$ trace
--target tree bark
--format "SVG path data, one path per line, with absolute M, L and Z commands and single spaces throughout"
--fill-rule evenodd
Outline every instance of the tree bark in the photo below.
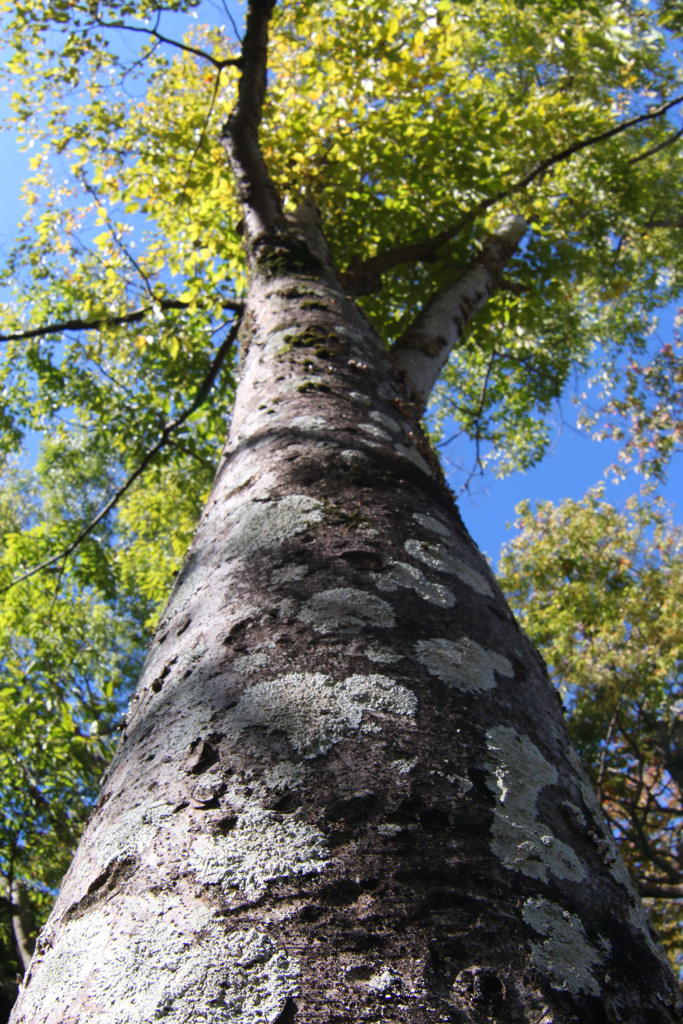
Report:
M 149 1021 L 332 1024 L 359 1022 L 624 1022 L 644 1024 L 676 1021 L 677 987 L 599 812 L 590 785 L 569 742 L 558 699 L 539 656 L 520 631 L 483 557 L 468 535 L 413 413 L 401 376 L 368 322 L 339 286 L 310 225 L 282 231 L 270 248 L 259 241 L 240 341 L 246 355 L 228 441 L 205 512 L 155 637 L 115 760 L 28 972 L 12 1020 L 16 1024 L 136 1024 Z
M 243 209 L 250 287 L 239 340 L 245 359 L 227 442 L 206 509 L 154 639 L 115 759 L 49 921 L 39 938 L 12 1020 L 16 1024 L 229 1024 L 356 1024 L 362 1022 L 498 1024 L 658 1024 L 677 1020 L 679 992 L 568 738 L 559 701 L 540 658 L 518 627 L 484 559 L 467 533 L 415 415 L 464 322 L 491 295 L 524 227 L 516 220 L 426 311 L 397 351 L 425 355 L 399 368 L 339 283 L 311 206 L 286 217 L 258 146 L 270 0 L 252 0 L 247 17 L 238 103 L 226 127 L 225 142 Z
M 24 971 L 28 968 L 34 951 L 34 943 L 32 937 L 35 933 L 35 925 L 25 889 L 16 878 L 10 885 L 10 915 L 14 940 L 18 956 Z
M 506 264 L 521 242 L 527 227 L 525 220 L 519 216 L 509 216 L 500 226 L 496 232 L 486 238 L 479 253 L 457 277 L 455 281 L 432 297 L 415 320 L 393 346 L 393 352 L 397 365 L 405 372 L 405 383 L 418 413 L 423 413 L 431 393 L 451 353 L 476 315 L 500 288 Z

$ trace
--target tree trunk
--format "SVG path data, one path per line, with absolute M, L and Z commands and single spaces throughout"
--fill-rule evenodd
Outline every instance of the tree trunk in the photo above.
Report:
M 228 441 L 205 512 L 154 640 L 117 755 L 37 950 L 12 1019 L 17 1024 L 136 1024 L 149 1021 L 260 1024 L 354 1024 L 358 1022 L 622 1022 L 651 1024 L 676 1021 L 677 986 L 606 829 L 563 722 L 560 702 L 538 655 L 517 626 L 485 561 L 468 535 L 415 418 L 399 374 L 368 322 L 340 288 L 321 251 L 290 231 L 256 255 L 241 339 L 245 360 Z

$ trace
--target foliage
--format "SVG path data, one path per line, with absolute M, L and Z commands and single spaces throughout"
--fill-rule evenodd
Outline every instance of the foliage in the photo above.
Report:
M 619 461 L 610 467 L 611 474 L 618 479 L 624 479 L 629 468 L 635 468 L 654 485 L 665 482 L 672 457 L 683 449 L 683 354 L 678 315 L 673 338 L 660 346 L 651 357 L 647 352 L 641 358 L 630 356 L 624 369 L 619 367 L 603 368 L 598 384 L 601 390 L 602 406 L 592 413 L 585 410 L 582 417 L 583 425 L 592 428 L 596 439 L 609 438 L 620 442 Z
M 654 501 L 633 497 L 622 512 L 605 502 L 599 487 L 580 501 L 518 506 L 518 533 L 501 558 L 501 582 L 528 633 L 539 646 L 564 697 L 570 731 L 592 774 L 606 816 L 643 894 L 658 897 L 652 913 L 672 958 L 683 962 L 680 907 L 667 896 L 683 896 L 683 613 L 683 531 L 673 526 L 667 508 Z
M 180 565 L 210 481 L 210 467 L 196 467 L 196 459 L 186 456 L 167 466 L 157 466 L 148 474 L 144 486 L 133 489 L 115 524 L 106 521 L 76 549 L 67 567 L 56 565 L 4 593 L 0 619 L 0 772 L 3 812 L 0 834 L 0 895 L 7 893 L 13 878 L 24 881 L 38 924 L 46 917 L 96 793 L 97 781 L 114 750 L 121 713 L 136 681 L 159 608 Z M 2 555 L 1 585 L 69 539 L 74 524 L 95 510 L 113 469 L 106 453 L 93 451 L 87 438 L 69 433 L 44 443 L 35 469 L 22 471 L 8 464 L 4 470 L 0 495 L 0 551 Z M 0 904 L 0 949 L 13 950 L 7 904 Z M 10 978 L 22 971 L 13 953 L 4 965 Z
M 0 858 L 0 871 L 27 878 L 42 908 L 93 793 L 93 781 L 112 746 L 112 724 L 131 682 L 144 637 L 167 593 L 206 494 L 235 393 L 235 353 L 223 351 L 228 327 L 238 318 L 245 282 L 237 206 L 219 134 L 234 101 L 238 50 L 231 29 L 216 24 L 217 5 L 179 0 L 2 0 L 14 125 L 32 155 L 24 192 L 25 214 L 0 279 L 3 286 L 0 437 L 6 495 L 0 508 L 3 586 L 67 549 L 45 572 L 5 591 L 0 626 L 5 695 L 0 726 L 16 739 L 1 786 L 11 812 Z M 361 301 L 389 345 L 435 290 L 452 281 L 506 214 L 522 213 L 531 226 L 501 288 L 452 357 L 432 412 L 437 437 L 447 424 L 477 441 L 481 455 L 506 472 L 537 462 L 547 445 L 546 414 L 573 372 L 605 354 L 638 358 L 655 306 L 680 294 L 682 264 L 677 232 L 681 154 L 675 130 L 677 106 L 615 134 L 616 127 L 673 99 L 681 84 L 667 33 L 679 30 L 674 9 L 572 0 L 441 0 L 425 5 L 414 0 L 333 0 L 321 5 L 281 3 L 274 27 L 261 142 L 272 176 L 290 206 L 309 195 L 316 201 L 337 265 L 351 274 L 383 257 Z M 36 470 L 19 473 L 11 459 L 40 445 Z M 73 546 L 109 499 L 122 491 L 113 513 Z M 403 246 L 426 242 L 422 259 L 400 259 Z M 146 461 L 150 465 L 123 494 L 125 484 Z M 168 427 L 192 407 L 192 414 L 172 431 Z

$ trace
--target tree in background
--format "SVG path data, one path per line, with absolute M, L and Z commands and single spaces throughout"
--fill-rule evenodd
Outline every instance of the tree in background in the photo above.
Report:
M 282 8 L 274 27 L 268 95 L 263 106 L 266 6 L 254 3 L 241 55 L 224 32 L 200 28 L 181 42 L 165 30 L 153 5 L 68 4 L 12 4 L 18 115 L 37 152 L 25 195 L 29 212 L 7 266 L 17 293 L 6 311 L 3 438 L 10 453 L 28 427 L 44 431 L 40 524 L 26 518 L 5 535 L 7 599 L 69 623 L 61 608 L 88 596 L 117 627 L 150 628 L 208 487 L 213 454 L 233 403 L 231 437 L 205 515 L 163 618 L 90 831 L 43 937 L 17 1019 L 50 1019 L 56 990 L 80 1019 L 136 1019 L 206 1013 L 257 1020 L 322 1019 L 323 1012 L 422 1018 L 438 1010 L 456 1019 L 592 1015 L 659 1020 L 675 998 L 564 735 L 552 693 L 451 506 L 417 421 L 440 373 L 436 422 L 451 420 L 506 471 L 533 463 L 547 444 L 544 414 L 598 340 L 609 355 L 643 347 L 655 306 L 677 294 L 679 255 L 674 226 L 651 226 L 662 206 L 676 212 L 680 157 L 670 113 L 681 103 L 655 16 L 623 7 L 412 4 Z M 33 692 L 32 666 L 7 702 L 8 720 Z M 241 380 L 235 396 L 231 315 L 240 321 Z M 31 878 L 25 828 L 18 828 L 15 863 Z M 61 708 L 75 707 L 54 673 L 45 677 Z M 79 704 L 69 736 L 74 744 L 93 710 Z M 95 680 L 97 698 L 119 699 L 130 674 L 109 691 Z M 129 60 L 124 38 L 150 40 Z M 88 974 L 98 942 L 110 958 Z M 390 342 L 403 382 L 382 352 Z M 29 651 L 38 630 L 22 625 Z M 69 782 L 85 791 L 85 768 Z
M 672 956 L 681 956 L 680 900 L 683 895 L 683 811 L 681 669 L 683 625 L 680 612 L 683 581 L 683 541 L 680 530 L 672 525 L 665 511 L 650 501 L 632 498 L 622 513 L 604 501 L 598 489 L 581 501 L 519 506 L 518 533 L 501 558 L 501 582 L 525 628 L 543 652 L 567 708 L 570 731 L 588 766 L 605 814 L 642 895 L 654 898 L 653 914 Z

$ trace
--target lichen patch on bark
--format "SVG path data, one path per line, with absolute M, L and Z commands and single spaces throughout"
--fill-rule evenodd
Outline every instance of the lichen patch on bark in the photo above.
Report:
M 444 545 L 422 541 L 415 539 L 408 539 L 404 545 L 405 549 L 410 556 L 419 560 L 430 567 L 444 573 L 457 575 L 460 580 L 477 592 L 485 596 L 493 596 L 492 588 L 486 579 L 460 559 L 453 556 Z
M 288 427 L 303 431 L 319 431 L 324 430 L 328 425 L 328 420 L 322 416 L 308 415 L 304 414 L 295 417 L 288 422 Z
M 431 468 L 420 454 L 412 448 L 399 443 L 394 443 L 394 450 L 400 455 L 410 461 L 430 477 L 434 475 Z
M 404 428 L 402 424 L 398 422 L 390 416 L 383 413 L 377 410 L 373 410 L 369 412 L 369 417 L 386 430 L 397 434 L 403 432 Z
M 227 732 L 236 737 L 249 727 L 261 727 L 270 732 L 282 731 L 296 751 L 308 759 L 325 753 L 346 736 L 360 728 L 365 711 L 375 711 L 413 717 L 416 711 L 417 699 L 413 693 L 387 676 L 375 674 L 351 676 L 337 683 L 329 675 L 318 673 L 293 673 L 253 686 L 244 692 L 226 722 Z
M 363 424 L 359 424 L 359 429 L 372 438 L 378 441 L 385 442 L 391 442 L 392 438 L 390 433 L 375 424 L 361 423 Z
M 421 513 L 413 513 L 413 518 L 418 524 L 444 538 L 452 538 L 452 531 L 444 524 L 433 516 Z
M 508 677 L 514 676 L 512 666 L 508 659 L 497 653 L 484 648 L 469 638 L 462 638 L 454 642 L 444 638 L 437 638 L 418 642 L 415 646 L 416 659 L 427 668 L 429 672 L 450 686 L 467 692 L 480 693 L 494 688 L 497 684 L 495 673 Z
M 224 559 L 243 557 L 261 548 L 279 546 L 286 540 L 320 523 L 323 518 L 323 503 L 309 496 L 292 494 L 279 499 L 258 501 L 247 499 L 231 506 L 229 522 L 232 526 L 224 545 Z
M 391 628 L 396 624 L 393 610 L 388 603 L 377 597 L 355 588 L 333 588 L 314 595 L 309 599 L 299 613 L 299 619 L 321 634 L 340 633 L 356 633 L 367 627 Z
M 493 820 L 491 849 L 507 867 L 532 877 L 547 880 L 549 872 L 557 878 L 582 881 L 586 874 L 585 867 L 573 849 L 553 835 L 552 831 L 539 820 L 536 803 L 542 789 L 557 782 L 557 772 L 528 737 L 507 726 L 497 726 L 487 732 L 487 743 L 492 761 L 486 767 L 490 773 L 487 785 L 496 797 Z
M 118 899 L 109 911 L 98 908 L 66 926 L 56 946 L 41 956 L 41 971 L 28 984 L 16 1024 L 71 1022 L 82 1024 L 150 1024 L 161 1019 L 168 1024 L 191 1024 L 201 1019 L 217 1024 L 275 1024 L 288 998 L 297 993 L 298 964 L 264 932 L 253 928 L 226 933 L 225 923 L 199 902 L 189 905 L 170 893 Z
M 95 844 L 99 865 L 103 868 L 115 861 L 140 853 L 151 844 L 160 831 L 167 825 L 173 813 L 173 806 L 163 801 L 134 809 L 124 814 L 100 836 L 96 837 Z
M 411 589 L 417 593 L 421 598 L 443 608 L 452 608 L 456 602 L 455 596 L 451 590 L 443 585 L 430 581 L 418 567 L 399 561 L 389 561 L 389 571 L 382 573 L 375 573 L 371 574 L 378 588 L 390 592 L 394 591 L 400 587 Z
M 596 971 L 600 968 L 611 948 L 609 941 L 600 935 L 594 944 L 589 940 L 580 918 L 557 904 L 541 898 L 530 898 L 525 901 L 522 913 L 525 921 L 538 933 L 544 937 L 543 941 L 530 943 L 532 965 L 547 977 L 553 987 L 577 995 L 582 993 L 598 996 L 603 988 L 596 976 Z
M 272 586 L 277 586 L 302 579 L 307 575 L 309 570 L 306 565 L 297 565 L 291 564 L 272 571 L 270 575 L 270 582 Z
M 227 891 L 235 887 L 247 899 L 258 899 L 265 891 L 269 883 L 322 871 L 328 859 L 325 837 L 318 829 L 302 821 L 281 816 L 262 808 L 254 807 L 241 814 L 236 826 L 225 836 L 199 836 L 193 842 L 190 857 L 190 866 L 199 881 L 205 883 L 221 883 Z

